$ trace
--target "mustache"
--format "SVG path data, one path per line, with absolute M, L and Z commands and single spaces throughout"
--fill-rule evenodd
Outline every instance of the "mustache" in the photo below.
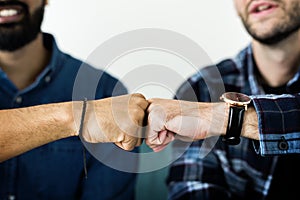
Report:
M 7 1 L 3 0 L 5 1 L 0 0 L 0 6 L 18 6 L 22 8 L 22 10 L 27 11 L 29 10 L 28 5 L 23 2 L 16 0 L 8 0 L 10 1 L 6 0 Z

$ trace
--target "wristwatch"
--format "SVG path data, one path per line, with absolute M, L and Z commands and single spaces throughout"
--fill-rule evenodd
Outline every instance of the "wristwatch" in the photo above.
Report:
M 229 107 L 229 113 L 228 124 L 225 136 L 223 136 L 222 141 L 230 145 L 236 145 L 240 143 L 240 139 L 241 131 L 243 123 L 244 113 L 247 109 L 248 104 L 250 104 L 251 100 L 252 99 L 248 96 L 244 94 L 235 92 L 225 92 L 227 93 L 223 93 L 220 99 L 224 101 Z

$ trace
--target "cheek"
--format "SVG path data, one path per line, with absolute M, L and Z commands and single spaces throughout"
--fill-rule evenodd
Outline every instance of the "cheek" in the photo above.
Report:
M 246 9 L 246 5 L 248 5 L 248 0 L 234 0 L 234 7 L 236 11 L 238 14 L 238 15 L 242 15 L 243 11 L 247 10 Z
M 45 3 L 48 1 L 40 0 L 23 0 L 23 2 L 27 4 L 29 8 L 31 14 L 32 13 L 36 10 L 36 9 L 46 5 Z
M 236 15 L 241 18 L 242 18 L 243 21 L 247 21 L 247 8 L 246 4 L 247 5 L 244 0 L 235 0 L 234 3 L 235 1 L 234 7 L 235 5 Z

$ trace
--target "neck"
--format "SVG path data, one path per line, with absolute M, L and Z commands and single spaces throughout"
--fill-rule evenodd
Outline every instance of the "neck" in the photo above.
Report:
M 300 62 L 300 32 L 297 32 L 292 35 L 283 41 L 277 44 L 273 45 L 265 45 L 258 42 L 254 40 L 252 44 L 253 46 L 253 55 L 259 71 L 262 76 L 264 82 L 268 85 L 272 87 L 277 87 L 287 83 L 295 74 L 299 70 Z
M 25 88 L 31 84 L 41 72 L 45 67 L 49 61 L 50 57 L 50 53 L 44 48 L 42 34 L 40 33 L 35 40 L 18 50 L 11 52 L 4 51 L 0 51 L 0 65 L 2 69 L 7 75 L 9 78 L 15 85 L 20 90 Z

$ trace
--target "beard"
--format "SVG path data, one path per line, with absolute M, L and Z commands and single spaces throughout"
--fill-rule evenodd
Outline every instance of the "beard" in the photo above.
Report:
M 252 37 L 253 38 L 263 44 L 270 45 L 276 44 L 280 42 L 299 30 L 300 28 L 300 4 L 297 2 L 293 2 L 291 8 L 292 6 L 292 10 L 290 10 L 286 13 L 286 17 L 278 24 L 271 30 L 266 34 L 262 35 L 261 35 L 255 31 L 255 29 L 250 26 L 246 19 L 242 19 L 242 21 L 246 30 Z
M 44 5 L 43 5 L 35 10 L 32 15 L 30 15 L 28 6 L 24 3 L 17 1 L 8 1 L 4 2 L 0 2 L 0 5 L 14 5 L 21 6 L 24 16 L 22 20 L 16 23 L 0 24 L 0 51 L 7 51 L 11 52 L 21 48 L 35 39 L 41 30 L 41 25 L 43 20 L 44 14 Z

